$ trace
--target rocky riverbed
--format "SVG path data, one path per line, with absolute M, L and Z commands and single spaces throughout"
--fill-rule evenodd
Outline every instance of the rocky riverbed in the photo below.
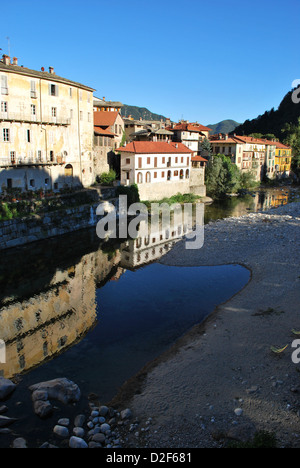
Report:
M 205 322 L 195 327 L 158 359 L 148 364 L 141 372 L 124 384 L 119 393 L 109 404 L 104 404 L 91 394 L 85 411 L 79 413 L 76 406 L 81 391 L 73 381 L 67 390 L 54 393 L 48 383 L 29 389 L 32 393 L 32 408 L 42 427 L 48 410 L 51 424 L 47 437 L 34 447 L 106 448 L 195 448 L 226 447 L 229 441 L 246 441 L 259 431 L 275 434 L 278 447 L 300 447 L 300 385 L 299 364 L 292 358 L 295 342 L 300 334 L 300 269 L 299 265 L 300 243 L 300 203 L 292 203 L 275 210 L 226 219 L 206 225 L 204 247 L 198 250 L 186 250 L 184 241 L 178 243 L 161 261 L 167 265 L 188 266 L 231 264 L 240 264 L 251 270 L 251 279 L 244 289 L 214 311 Z M 11 394 L 18 388 L 14 384 L 1 380 L 0 388 L 0 437 L 10 434 L 10 447 L 30 447 L 22 430 L 14 430 L 15 418 L 9 403 Z M 58 413 L 55 405 L 57 398 L 64 405 Z M 71 416 L 64 414 L 64 408 L 72 406 Z
M 142 370 L 140 374 L 125 386 L 119 396 L 119 401 L 127 401 L 135 415 L 141 419 L 149 415 L 153 417 L 150 433 L 143 443 L 148 447 L 225 447 L 229 441 L 246 441 L 259 431 L 264 431 L 276 437 L 278 447 L 300 447 L 300 384 L 299 365 L 291 359 L 300 329 L 299 307 L 300 303 L 300 203 L 292 203 L 263 213 L 255 213 L 236 218 L 229 218 L 208 224 L 205 228 L 205 240 L 203 248 L 198 250 L 185 250 L 185 242 L 180 242 L 160 261 L 164 264 L 182 266 L 240 264 L 251 270 L 251 279 L 245 288 L 224 304 L 220 305 L 203 324 L 196 326 L 165 354 Z M 137 441 L 132 440 L 133 447 Z

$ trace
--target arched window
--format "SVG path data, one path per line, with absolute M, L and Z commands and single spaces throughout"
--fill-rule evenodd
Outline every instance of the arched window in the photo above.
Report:
M 139 184 L 143 183 L 143 176 L 141 172 L 140 171 L 137 175 L 137 183 Z
M 183 179 L 184 177 L 184 172 L 182 168 L 180 171 L 180 179 Z
M 186 179 L 189 179 L 189 169 L 187 169 L 186 172 Z
M 150 183 L 151 181 L 151 176 L 150 172 L 147 172 L 146 175 L 146 183 Z
M 65 168 L 64 172 L 66 177 L 72 177 L 73 175 L 73 166 L 70 164 L 69 164 L 65 166 Z
M 167 174 L 167 179 L 168 181 L 171 180 L 171 171 L 169 170 Z

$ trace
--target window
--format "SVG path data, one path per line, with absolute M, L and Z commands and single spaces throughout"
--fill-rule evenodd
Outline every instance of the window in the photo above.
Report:
M 30 95 L 31 98 L 37 98 L 36 87 L 36 83 L 35 81 L 31 81 L 30 84 L 31 84 Z
M 156 169 L 157 165 L 157 157 L 155 157 L 154 160 L 154 166 Z
M 165 177 L 165 173 L 164 170 L 161 174 L 161 178 L 164 178 Z
M 138 168 L 141 169 L 142 167 L 142 159 L 140 156 L 138 159 Z
M 10 154 L 10 159 L 12 164 L 15 164 L 16 160 L 16 155 L 15 151 L 11 151 Z
M 50 162 L 54 162 L 54 152 L 52 151 L 50 151 Z
M 162 157 L 162 164 L 165 164 L 165 157 Z
M 154 172 L 154 178 L 157 178 L 157 172 Z
M 151 179 L 151 177 L 150 172 L 147 172 L 146 175 L 146 183 L 150 183 Z
M 9 142 L 10 140 L 10 130 L 6 128 L 4 128 L 3 131 L 3 141 L 5 142 Z
M 71 99 L 72 97 L 72 89 L 70 86 L 69 91 L 69 95 Z
M 13 187 L 12 179 L 10 178 L 8 178 L 7 181 L 7 188 L 9 188 L 9 189 Z
M 56 107 L 52 107 L 51 110 L 51 116 L 53 117 L 57 117 L 57 108 Z
M 45 187 L 47 187 L 49 183 L 49 178 L 46 178 L 45 181 Z
M 31 115 L 36 115 L 36 105 L 31 104 Z
M 42 161 L 42 151 L 40 150 L 38 150 L 37 155 L 39 161 Z
M 31 141 L 31 134 L 30 130 L 27 130 L 26 134 L 27 136 L 27 142 L 30 143 Z
M 2 75 L 1 77 L 1 94 L 4 95 L 8 95 L 7 77 L 8 76 Z
M 73 166 L 70 164 L 68 164 L 65 168 L 64 172 L 66 177 L 72 177 L 73 175 Z
M 126 164 L 130 164 L 130 158 L 126 158 Z
M 6 113 L 8 110 L 8 105 L 7 101 L 2 101 L 1 104 L 1 112 L 2 112 Z
M 30 187 L 34 188 L 35 186 L 35 180 L 34 179 L 30 179 Z
M 52 96 L 58 96 L 58 85 L 53 84 L 49 84 L 49 95 Z
M 79 93 L 79 100 L 82 101 L 82 90 L 80 90 Z
M 147 164 L 150 165 L 151 159 L 150 157 L 147 157 Z
M 137 175 L 137 183 L 139 184 L 143 182 L 143 177 L 141 172 L 140 171 Z

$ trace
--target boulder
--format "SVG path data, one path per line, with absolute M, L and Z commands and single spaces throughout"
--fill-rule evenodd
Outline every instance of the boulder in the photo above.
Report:
M 81 438 L 80 437 L 72 436 L 69 441 L 69 447 L 72 448 L 88 448 L 88 446 L 86 442 Z
M 13 382 L 8 379 L 4 378 L 5 377 L 0 377 L 0 400 L 4 400 L 5 399 L 15 390 L 16 386 Z
M 59 401 L 65 404 L 71 403 L 79 401 L 81 394 L 79 387 L 75 383 L 71 381 L 66 378 L 59 378 L 52 380 L 38 383 L 29 387 L 30 391 L 33 392 L 39 391 L 40 392 L 47 392 L 49 399 L 54 399 Z

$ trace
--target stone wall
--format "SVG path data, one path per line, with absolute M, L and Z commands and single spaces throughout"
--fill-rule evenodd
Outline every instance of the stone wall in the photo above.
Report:
M 187 179 L 182 181 L 174 182 L 172 181 L 168 182 L 146 183 L 138 184 L 140 199 L 141 201 L 145 200 L 160 200 L 166 197 L 168 198 L 179 193 L 183 194 L 190 193 L 190 187 L 189 180 Z
M 100 218 L 96 214 L 96 210 L 100 203 L 104 203 L 107 207 L 107 201 L 100 201 L 89 205 L 83 205 L 61 210 L 57 210 L 52 212 L 20 219 L 18 218 L 1 222 L 0 225 L 0 250 L 6 249 L 53 237 L 88 228 L 95 227 Z

